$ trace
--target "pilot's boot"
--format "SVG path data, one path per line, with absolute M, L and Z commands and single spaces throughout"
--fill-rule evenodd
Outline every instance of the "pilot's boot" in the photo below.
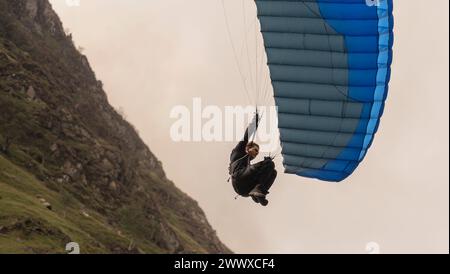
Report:
M 255 187 L 249 194 L 249 196 L 257 198 L 265 198 L 266 194 L 260 189 L 259 185 Z
M 268 205 L 269 201 L 265 198 L 258 198 L 260 204 L 265 207 L 266 206 Z
M 249 194 L 252 198 L 256 203 L 260 203 L 263 206 L 267 206 L 269 202 L 266 198 L 266 195 L 269 193 L 266 191 L 261 190 L 261 189 L 260 185 L 257 185 Z

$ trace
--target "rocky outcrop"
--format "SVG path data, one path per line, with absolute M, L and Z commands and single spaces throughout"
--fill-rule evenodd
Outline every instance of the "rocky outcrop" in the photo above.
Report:
M 90 211 L 106 219 L 109 225 L 125 236 L 133 239 L 133 251 L 145 250 L 145 245 L 154 245 L 159 252 L 189 253 L 194 252 L 226 253 L 230 252 L 220 241 L 196 202 L 183 193 L 167 178 L 161 163 L 143 142 L 130 124 L 109 105 L 102 83 L 97 80 L 86 57 L 78 52 L 69 35 L 64 32 L 62 24 L 47 0 L 0 0 L 0 140 L 1 154 L 15 164 L 22 167 L 35 176 L 50 190 L 60 195 L 77 201 L 85 207 L 76 211 L 86 218 L 94 218 Z M 126 249 L 99 243 L 114 252 Z M 57 208 L 49 204 L 55 214 L 60 214 Z M 39 226 L 40 222 L 33 222 L 31 226 Z M 24 226 L 12 226 L 17 230 Z

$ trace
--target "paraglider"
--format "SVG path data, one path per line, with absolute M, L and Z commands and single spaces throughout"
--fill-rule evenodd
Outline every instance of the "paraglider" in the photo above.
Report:
M 393 39 L 393 5 L 392 0 L 369 1 L 365 0 L 256 0 L 257 16 L 259 20 L 275 103 L 278 108 L 278 122 L 284 167 L 286 173 L 327 181 L 340 182 L 350 176 L 364 159 L 378 129 L 388 93 L 388 87 L 391 71 Z
M 233 150 L 230 156 L 230 161 L 229 172 L 232 185 L 236 193 L 244 197 L 251 197 L 253 201 L 262 205 L 263 206 L 267 206 L 269 202 L 266 197 L 277 176 L 277 172 L 272 157 L 265 157 L 264 160 L 252 165 L 251 161 L 258 157 L 260 146 L 248 138 L 258 129 L 259 115 L 257 112 L 254 119 L 245 132 L 243 140 L 239 142 Z

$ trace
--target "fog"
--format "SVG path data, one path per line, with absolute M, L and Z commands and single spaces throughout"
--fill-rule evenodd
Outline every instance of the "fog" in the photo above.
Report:
M 127 118 L 138 130 L 142 138 L 163 163 L 168 176 L 178 187 L 197 200 L 223 242 L 237 253 L 366 253 L 367 243 L 376 242 L 383 253 L 449 253 L 449 127 L 448 0 L 421 1 L 395 1 L 395 44 L 390 93 L 380 128 L 373 145 L 364 162 L 350 178 L 341 184 L 330 184 L 281 173 L 269 196 L 270 204 L 266 209 L 244 198 L 234 199 L 235 194 L 228 181 L 228 158 L 234 142 L 173 142 L 170 136 L 170 128 L 174 121 L 169 115 L 173 107 L 179 105 L 192 106 L 194 96 L 200 98 L 204 104 L 222 107 L 246 104 L 245 96 L 228 37 L 221 2 L 216 0 L 80 0 L 80 6 L 69 6 L 65 0 L 51 0 L 52 4 L 60 16 L 66 29 L 73 34 L 75 43 L 83 49 L 99 79 L 103 82 L 111 104 L 125 113 Z M 241 15 L 230 12 L 229 21 L 236 22 Z M 277 170 L 284 170 L 278 157 Z

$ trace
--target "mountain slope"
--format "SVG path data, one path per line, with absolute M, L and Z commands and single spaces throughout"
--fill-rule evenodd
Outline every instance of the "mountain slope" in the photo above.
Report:
M 161 164 L 139 137 L 134 129 L 109 104 L 101 82 L 97 80 L 86 58 L 77 51 L 69 35 L 65 34 L 62 24 L 47 0 L 0 0 L 0 253 L 63 253 L 66 244 L 73 241 L 80 244 L 81 252 L 88 253 L 230 253 L 229 249 L 221 243 L 197 203 L 182 192 L 166 177 Z

